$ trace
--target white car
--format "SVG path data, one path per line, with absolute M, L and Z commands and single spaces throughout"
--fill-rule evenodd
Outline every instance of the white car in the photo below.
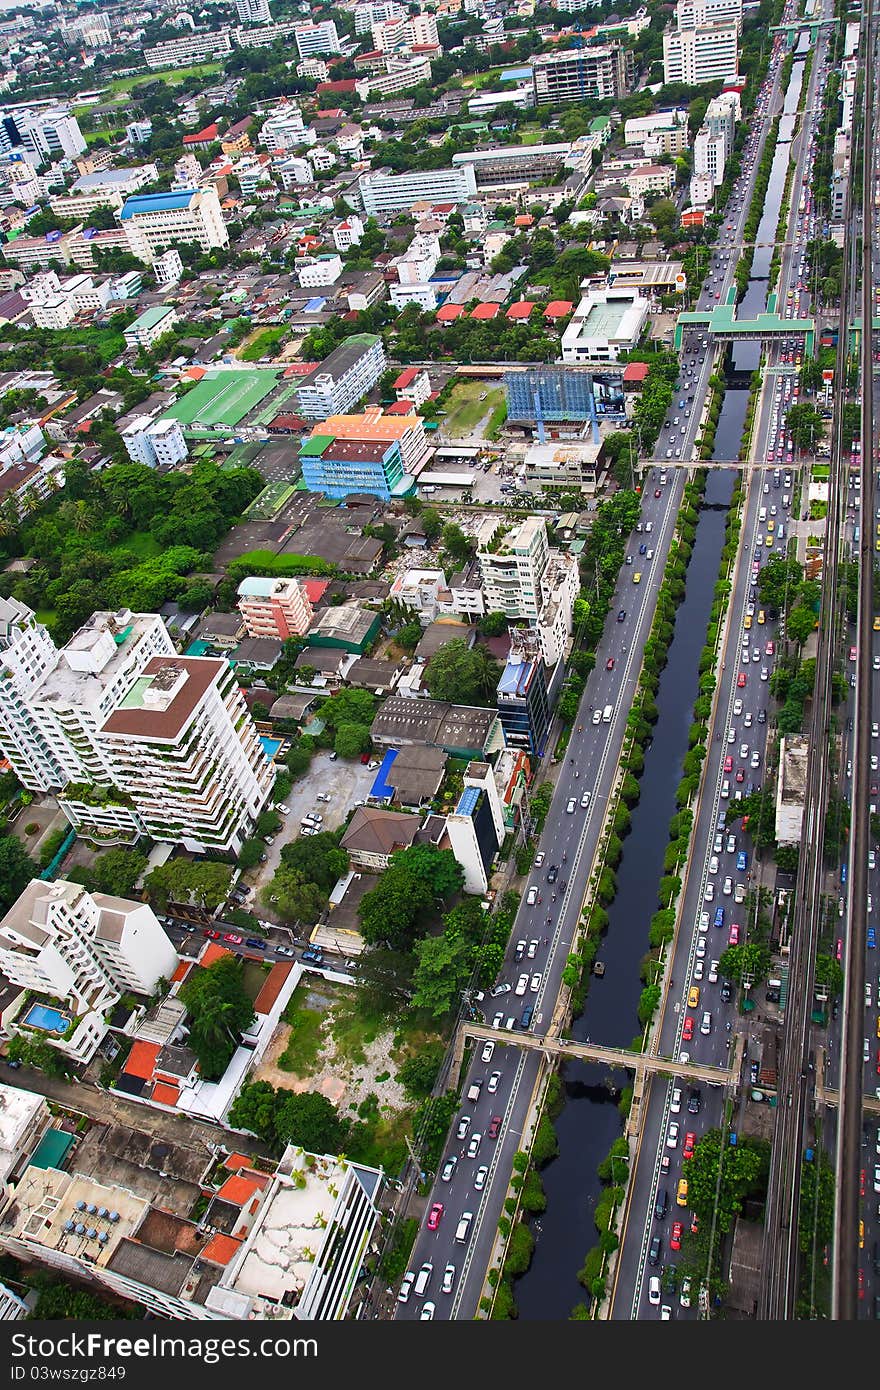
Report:
M 481 1191 L 484 1189 L 488 1173 L 488 1167 L 482 1164 L 477 1170 L 474 1177 L 474 1190 Z
M 488 1079 L 487 1086 L 487 1094 L 494 1094 L 497 1092 L 501 1077 L 501 1072 L 496 1070 L 491 1073 Z
M 517 984 L 514 991 L 517 996 L 521 996 L 525 994 L 529 983 L 529 978 L 528 974 L 522 974 L 518 979 Z
M 540 867 L 544 863 L 545 859 L 545 852 L 542 850 L 536 854 L 534 861 L 534 867 Z
M 736 853 L 736 836 L 732 833 L 727 836 L 726 848 L 728 853 Z
M 448 1294 L 452 1292 L 456 1273 L 456 1266 L 450 1263 L 445 1268 L 441 1286 L 442 1292 Z
M 487 1063 L 491 1060 L 494 1050 L 495 1042 L 490 1040 L 485 1043 L 481 1053 L 481 1060 L 483 1063 Z
M 698 927 L 700 933 L 707 932 L 709 925 L 709 913 L 706 911 L 702 911 L 700 915 Z
M 722 894 L 726 896 L 732 895 L 733 887 L 732 876 L 726 876 L 722 886 Z
M 279 803 L 275 805 L 275 810 L 283 814 L 290 814 L 291 809 L 289 805 Z
M 540 987 L 542 977 L 542 973 L 534 973 L 531 978 L 530 987 L 531 991 L 537 993 Z
M 693 972 L 693 981 L 696 983 L 702 981 L 704 973 L 704 963 L 703 959 L 696 959 Z
M 706 955 L 706 947 L 705 942 L 701 937 L 697 942 L 695 950 L 695 955 L 698 961 L 702 961 Z
M 731 744 L 735 743 L 736 739 L 736 731 L 735 727 L 731 726 L 728 730 L 727 737 L 727 743 Z
M 679 1087 L 675 1087 L 672 1092 L 670 1102 L 670 1112 L 674 1114 L 680 1114 L 682 1097 L 682 1092 Z
M 738 697 L 734 700 L 733 711 L 734 716 L 740 716 L 743 711 L 743 702 L 741 698 Z
M 704 902 L 712 902 L 714 899 L 714 885 L 711 881 L 706 884 L 703 897 Z
M 678 1122 L 674 1121 L 669 1124 L 666 1140 L 666 1147 L 669 1149 L 676 1149 L 679 1137 L 679 1126 Z
M 718 979 L 718 968 L 719 962 L 716 960 L 710 960 L 710 964 L 707 978 L 710 983 L 716 983 Z
M 566 812 L 570 814 L 574 813 L 577 803 L 576 798 L 572 798 L 567 801 L 566 807 Z
M 591 797 L 591 793 L 587 791 L 583 793 L 581 798 L 580 803 L 581 808 L 586 809 L 589 805 Z

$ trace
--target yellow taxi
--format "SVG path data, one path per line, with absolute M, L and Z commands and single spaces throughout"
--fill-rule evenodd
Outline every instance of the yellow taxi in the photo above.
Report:
M 767 533 L 773 533 L 775 529 L 775 521 L 772 517 L 768 519 L 767 526 Z
M 699 1006 L 700 998 L 700 988 L 696 985 L 692 985 L 689 991 L 687 1003 L 689 1008 L 694 1009 Z
M 859 1225 L 859 1248 L 864 1250 L 865 1238 L 865 1234 L 864 1221 L 860 1218 Z
M 678 1181 L 676 1200 L 678 1206 L 683 1207 L 687 1205 L 688 1195 L 688 1181 L 683 1178 Z
M 877 1022 L 877 1035 L 879 1039 L 880 1037 L 880 1015 L 878 1015 Z
M 873 631 L 880 631 L 880 615 L 876 615 L 873 620 Z
M 642 577 L 641 572 L 635 572 L 633 575 L 633 584 L 639 584 Z
M 744 628 L 747 630 L 751 629 L 752 625 L 752 619 L 751 615 L 746 615 L 744 622 Z
M 765 622 L 765 610 L 759 610 L 757 618 L 758 625 L 763 625 Z

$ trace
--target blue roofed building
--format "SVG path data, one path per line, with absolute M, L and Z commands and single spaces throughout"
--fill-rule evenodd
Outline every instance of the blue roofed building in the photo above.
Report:
M 204 252 L 228 246 L 229 239 L 216 189 L 212 186 L 152 194 L 140 194 L 127 198 L 119 215 L 132 254 L 149 264 L 172 244 L 194 243 Z
M 464 870 L 464 890 L 470 893 L 486 893 L 493 860 L 504 839 L 505 829 L 503 809 L 492 767 L 487 761 L 472 761 L 465 770 L 463 789 L 454 812 L 447 816 L 446 830 L 455 858 Z
M 543 755 L 546 739 L 550 724 L 552 705 L 543 661 L 540 655 L 529 656 L 521 650 L 511 650 L 496 690 L 497 707 L 507 746 L 539 756 Z

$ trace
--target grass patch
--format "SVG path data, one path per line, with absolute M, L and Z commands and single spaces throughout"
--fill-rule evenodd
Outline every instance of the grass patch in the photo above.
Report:
M 447 414 L 443 424 L 444 433 L 452 437 L 459 437 L 471 433 L 482 419 L 492 414 L 504 400 L 504 393 L 502 388 L 487 389 L 478 379 L 457 383 L 450 395 L 447 405 Z
M 373 1166 L 381 1166 L 390 1174 L 398 1173 L 406 1159 L 407 1151 L 405 1136 L 411 1129 L 410 1114 L 408 1110 L 384 1113 L 363 1125 L 353 1134 L 346 1152 L 348 1158 Z
M 388 1026 L 387 1018 L 371 1015 L 365 1016 L 359 1005 L 354 991 L 341 994 L 332 1016 L 330 1032 L 340 1056 L 352 1063 L 363 1063 L 366 1059 L 365 1046 L 373 1042 Z
M 146 560 L 157 556 L 162 553 L 163 545 L 149 532 L 136 531 L 110 548 L 107 553 L 112 555 L 122 552 L 133 553 L 140 560 Z
M 299 1000 L 295 990 L 282 1015 L 282 1021 L 290 1026 L 292 1030 L 284 1053 L 279 1056 L 277 1063 L 280 1069 L 304 1078 L 313 1072 L 320 1054 L 322 1041 L 321 1026 L 324 1016 L 321 1011 L 307 1007 Z
M 151 71 L 140 76 L 116 79 L 101 90 L 104 97 L 119 95 L 120 104 L 124 102 L 132 88 L 152 82 L 161 82 L 166 85 L 178 85 L 186 78 L 193 75 L 208 76 L 221 71 L 223 67 L 222 62 L 212 62 L 185 67 Z M 73 114 L 78 117 L 89 114 L 93 109 L 92 105 L 86 104 L 73 107 Z M 102 131 L 95 133 L 106 134 Z
M 243 348 L 238 351 L 237 356 L 238 360 L 249 362 L 256 362 L 265 357 L 270 358 L 275 356 L 275 351 L 288 332 L 287 328 L 284 324 L 264 329 L 251 337 Z
M 56 611 L 51 609 L 37 609 L 35 612 L 37 622 L 50 628 L 55 623 L 57 616 Z

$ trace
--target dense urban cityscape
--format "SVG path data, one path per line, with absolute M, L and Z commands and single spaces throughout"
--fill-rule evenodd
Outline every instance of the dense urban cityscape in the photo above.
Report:
M 5 0 L 0 27 L 0 1313 L 9 1323 L 143 1319 L 225 1326 L 349 1320 L 771 1321 L 880 1319 L 880 973 L 872 977 L 880 900 L 880 525 L 872 402 L 880 349 L 878 29 L 872 5 L 845 0 L 302 0 L 213 0 L 192 13 L 160 0 Z

